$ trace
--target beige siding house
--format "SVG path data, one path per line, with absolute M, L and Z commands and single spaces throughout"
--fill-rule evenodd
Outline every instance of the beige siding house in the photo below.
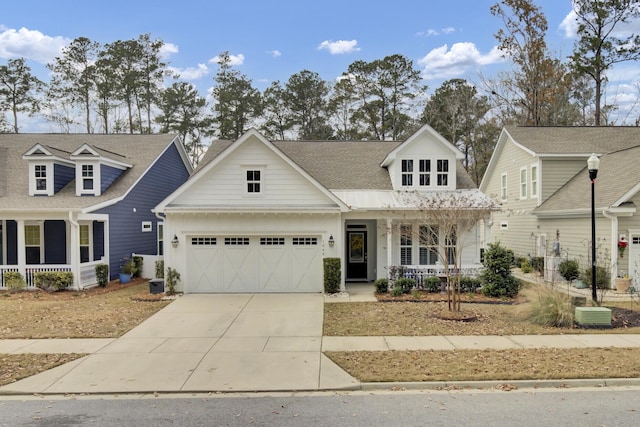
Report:
M 551 266 L 560 259 L 575 259 L 586 269 L 590 264 L 591 242 L 591 186 L 586 163 L 592 153 L 598 155 L 601 161 L 595 188 L 596 228 L 596 263 L 610 269 L 613 277 L 629 275 L 636 286 L 640 285 L 640 216 L 636 210 L 640 199 L 640 169 L 636 166 L 640 158 L 640 127 L 506 127 L 502 131 L 480 188 L 485 193 L 500 205 L 501 209 L 492 216 L 485 238 L 488 242 L 498 241 L 514 251 L 517 256 L 544 256 Z M 628 247 L 623 253 L 618 250 L 620 240 L 628 242 Z

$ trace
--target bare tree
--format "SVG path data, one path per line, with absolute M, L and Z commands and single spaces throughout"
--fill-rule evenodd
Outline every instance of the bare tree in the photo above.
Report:
M 460 190 L 456 190 L 448 192 L 431 192 L 413 191 L 402 193 L 402 202 L 410 208 L 404 216 L 408 219 L 412 219 L 419 226 L 418 235 L 420 246 L 431 252 L 443 266 L 447 282 L 447 297 L 449 310 L 459 312 L 461 308 L 461 302 L 460 279 L 462 275 L 462 253 L 479 222 L 488 218 L 497 207 L 490 199 L 478 191 Z M 401 228 L 401 238 L 408 238 L 405 231 Z

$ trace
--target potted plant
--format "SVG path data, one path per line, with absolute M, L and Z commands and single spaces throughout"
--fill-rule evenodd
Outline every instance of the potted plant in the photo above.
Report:
M 129 283 L 133 274 L 135 273 L 136 269 L 135 262 L 131 259 L 127 257 L 123 257 L 121 260 L 119 277 L 120 283 Z
M 631 278 L 627 275 L 622 272 L 621 273 L 620 277 L 616 278 L 615 280 L 615 284 L 616 292 L 628 292 L 631 286 Z
M 625 250 L 628 246 L 628 242 L 626 240 L 624 236 L 621 236 L 618 242 L 618 249 L 620 258 L 623 258 Z

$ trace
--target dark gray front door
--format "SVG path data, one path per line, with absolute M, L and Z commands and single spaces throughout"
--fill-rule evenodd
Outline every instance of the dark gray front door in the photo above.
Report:
M 347 231 L 347 280 L 367 280 L 367 234 L 366 230 L 360 230 L 358 231 Z

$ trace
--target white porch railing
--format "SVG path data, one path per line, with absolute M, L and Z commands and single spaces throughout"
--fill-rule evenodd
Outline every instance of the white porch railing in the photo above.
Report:
M 406 265 L 404 266 L 391 266 L 388 268 L 389 274 L 389 280 L 393 281 L 399 278 L 410 278 L 415 279 L 417 285 L 421 285 L 424 278 L 429 277 L 445 277 L 446 273 L 445 266 L 441 265 L 429 266 L 413 265 Z M 462 265 L 460 268 L 460 275 L 468 277 L 477 277 L 484 267 L 482 264 L 474 264 L 470 265 Z M 449 274 L 455 274 L 458 270 L 453 266 L 449 266 Z
M 0 265 L 0 290 L 7 290 L 4 276 L 6 272 L 20 272 L 23 276 L 25 280 L 27 290 L 33 290 L 37 288 L 35 284 L 35 274 L 39 272 L 72 272 L 71 265 L 30 265 L 23 270 L 15 265 Z M 97 285 L 97 280 L 95 272 L 95 266 L 104 262 L 102 261 L 95 261 L 87 263 L 80 264 L 80 272 L 77 278 L 81 289 Z

